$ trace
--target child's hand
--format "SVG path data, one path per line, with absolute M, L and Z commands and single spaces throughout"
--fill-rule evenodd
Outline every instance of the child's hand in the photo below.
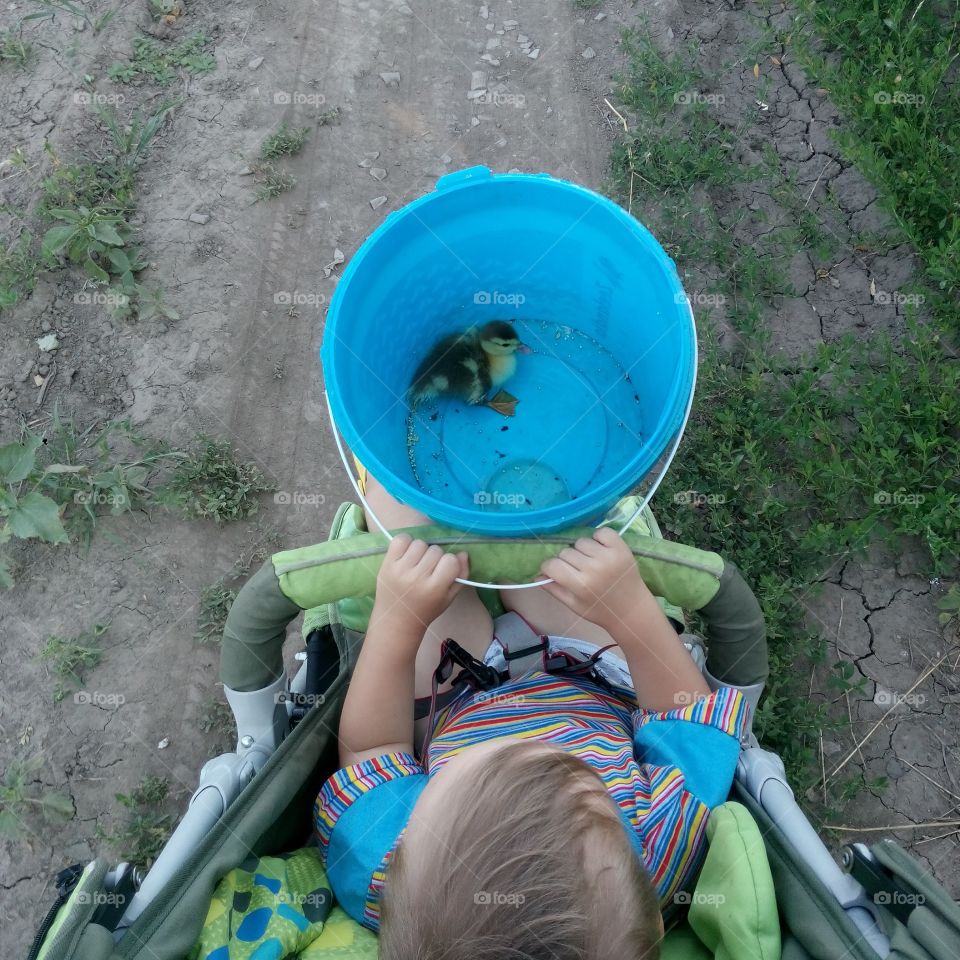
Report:
M 374 614 L 395 630 L 408 627 L 419 631 L 421 638 L 427 626 L 448 608 L 461 587 L 456 581 L 456 577 L 466 577 L 468 572 L 468 558 L 466 553 L 452 554 L 446 553 L 437 545 L 428 546 L 423 540 L 412 540 L 409 534 L 397 534 L 389 545 L 378 576 Z
M 592 539 L 584 538 L 577 540 L 575 546 L 564 548 L 557 557 L 546 560 L 541 567 L 541 575 L 556 581 L 544 585 L 543 589 L 560 601 L 580 617 L 602 626 L 611 632 L 629 623 L 638 600 L 649 592 L 638 571 L 631 550 L 615 531 L 607 527 L 596 529 Z

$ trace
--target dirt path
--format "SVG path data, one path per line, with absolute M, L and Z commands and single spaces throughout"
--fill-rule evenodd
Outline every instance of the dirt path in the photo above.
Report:
M 138 214 L 155 282 L 182 319 L 141 325 L 110 321 L 103 309 L 73 301 L 80 282 L 61 273 L 42 280 L 31 298 L 11 313 L 0 378 L 14 389 L 2 423 L 3 441 L 13 437 L 13 413 L 37 416 L 36 389 L 26 375 L 45 321 L 61 335 L 58 370 L 42 409 L 58 400 L 82 417 L 128 415 L 146 432 L 183 445 L 200 429 L 232 441 L 242 456 L 257 461 L 281 492 L 312 494 L 319 505 L 281 505 L 266 498 L 259 522 L 223 527 L 135 515 L 105 524 L 86 556 L 72 549 L 31 551 L 15 591 L 0 599 L 4 641 L 0 654 L 5 690 L 0 718 L 5 757 L 22 745 L 44 753 L 43 783 L 70 792 L 77 815 L 65 828 L 33 826 L 24 841 L 0 840 L 5 957 L 19 956 L 52 896 L 48 877 L 66 863 L 112 853 L 96 831 L 113 829 L 118 819 L 113 793 L 130 791 L 147 774 L 168 776 L 181 808 L 217 738 L 197 725 L 216 682 L 216 650 L 192 642 L 200 589 L 232 569 L 237 556 L 324 539 L 337 504 L 351 496 L 328 428 L 317 354 L 324 316 L 339 268 L 323 277 L 338 248 L 348 259 L 386 214 L 431 189 L 439 175 L 478 163 L 497 170 L 545 171 L 602 190 L 615 126 L 603 103 L 621 59 L 615 43 L 622 27 L 649 16 L 676 49 L 694 31 L 722 62 L 738 32 L 749 27 L 729 11 L 683 13 L 675 2 L 650 2 L 580 11 L 575 5 L 517 2 L 413 4 L 391 0 L 293 0 L 269 5 L 215 0 L 188 10 L 174 34 L 202 30 L 213 39 L 217 71 L 179 81 L 172 89 L 184 98 L 139 173 Z M 150 22 L 145 6 L 126 7 L 100 35 L 75 30 L 67 18 L 35 26 L 38 59 L 0 92 L 0 108 L 11 120 L 1 154 L 23 149 L 33 172 L 3 181 L 5 202 L 26 205 L 42 168 L 44 136 L 65 156 L 94 135 L 73 95 L 84 72 L 100 77 Z M 88 688 L 124 698 L 117 709 L 50 700 L 52 681 L 35 655 L 49 633 L 74 634 L 96 622 L 109 623 L 104 660 L 89 677 Z M 301 154 L 280 164 L 298 180 L 295 189 L 258 204 L 251 167 L 263 138 L 283 121 L 312 130 Z M 820 304 L 829 324 L 787 311 L 778 326 L 785 348 L 797 351 L 852 320 L 849 303 L 829 299 Z M 860 822 L 887 822 L 892 813 L 866 795 Z M 120 90 L 141 103 L 146 91 L 100 83 L 103 91 Z M 834 625 L 838 597 L 819 613 Z M 317 123 L 333 107 L 339 119 Z

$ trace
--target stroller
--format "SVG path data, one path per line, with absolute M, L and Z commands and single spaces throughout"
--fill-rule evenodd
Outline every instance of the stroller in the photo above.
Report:
M 100 859 L 66 868 L 57 877 L 58 897 L 39 930 L 28 960 L 182 960 L 193 955 L 219 881 L 247 860 L 298 850 L 311 842 L 311 807 L 324 780 L 337 766 L 336 732 L 338 715 L 368 620 L 385 537 L 366 532 L 363 513 L 356 504 L 343 503 L 325 543 L 275 554 L 245 585 L 232 608 L 224 634 L 221 672 L 238 726 L 237 750 L 206 762 L 185 816 L 146 877 L 127 862 L 114 866 Z M 954 960 L 960 956 L 960 909 L 926 871 L 893 841 L 845 846 L 839 866 L 796 803 L 778 755 L 765 751 L 751 734 L 745 736 L 730 801 L 758 837 L 752 849 L 720 841 L 715 830 L 697 888 L 678 899 L 690 907 L 669 920 L 661 954 L 669 960 L 762 956 L 765 960 Z M 710 682 L 752 688 L 754 707 L 767 672 L 765 628 L 758 603 L 736 569 L 716 554 L 665 540 L 647 507 L 624 534 L 644 578 L 671 618 L 683 623 L 683 610 L 698 613 L 705 627 L 706 657 L 699 639 L 685 633 L 683 639 Z M 411 535 L 469 552 L 472 577 L 530 580 L 544 559 L 591 530 L 578 528 L 530 540 L 482 537 L 432 525 L 408 529 Z M 712 896 L 700 883 L 732 885 L 738 901 L 761 895 L 764 876 L 768 879 L 773 922 L 738 918 L 738 937 L 750 936 L 760 947 L 745 955 L 736 940 L 697 921 L 697 904 Z M 306 649 L 296 676 L 289 683 L 283 670 L 282 648 L 288 624 L 303 611 Z M 503 612 L 496 591 L 479 591 L 493 616 Z M 628 497 L 614 509 L 621 518 L 632 515 L 637 499 Z M 748 860 L 748 871 L 732 871 L 724 856 Z M 309 953 L 310 960 L 323 960 L 323 951 Z

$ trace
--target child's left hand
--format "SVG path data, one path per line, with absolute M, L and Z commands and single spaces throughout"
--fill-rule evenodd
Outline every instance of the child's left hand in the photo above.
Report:
M 457 582 L 457 577 L 465 578 L 468 573 L 468 557 L 466 553 L 452 554 L 444 552 L 439 546 L 412 539 L 407 533 L 395 535 L 389 546 L 379 573 L 373 615 L 394 630 L 406 627 L 422 631 L 449 607 L 462 585 Z

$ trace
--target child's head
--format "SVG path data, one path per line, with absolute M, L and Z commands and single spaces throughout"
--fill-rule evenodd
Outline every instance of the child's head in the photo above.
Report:
M 475 746 L 452 758 L 422 792 L 387 872 L 381 912 L 380 953 L 383 960 L 618 960 L 656 960 L 663 924 L 654 890 L 634 850 L 613 801 L 599 776 L 582 760 L 543 741 L 510 739 Z

